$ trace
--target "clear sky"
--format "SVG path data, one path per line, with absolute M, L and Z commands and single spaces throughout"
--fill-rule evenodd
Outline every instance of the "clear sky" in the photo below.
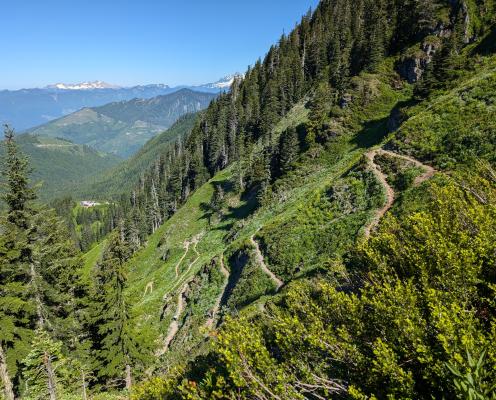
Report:
M 39 87 L 58 82 L 73 83 L 92 80 L 101 80 L 115 84 L 128 86 L 137 84 L 162 83 L 171 85 L 208 83 L 233 72 L 242 72 L 259 57 L 263 57 L 271 44 L 275 43 L 283 32 L 289 32 L 304 13 L 318 4 L 318 0 L 1 0 L 0 63 L 0 89 Z

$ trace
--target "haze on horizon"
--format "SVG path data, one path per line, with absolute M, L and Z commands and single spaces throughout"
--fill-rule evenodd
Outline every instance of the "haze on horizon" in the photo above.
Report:
M 274 0 L 270 2 L 255 0 L 248 3 L 238 0 L 202 1 L 198 0 L 174 1 L 145 0 L 140 2 L 131 1 L 89 0 L 82 4 L 57 0 L 43 1 L 27 0 L 21 3 L 9 2 L 3 5 L 3 32 L 0 38 L 0 49 L 6 60 L 0 68 L 0 90 L 42 87 L 59 82 L 74 83 L 100 80 L 119 86 L 129 86 L 159 83 L 170 85 L 197 85 L 216 81 L 223 76 L 243 71 L 259 57 L 263 57 L 270 45 L 276 42 L 283 32 L 289 32 L 306 12 L 318 4 L 318 0 Z

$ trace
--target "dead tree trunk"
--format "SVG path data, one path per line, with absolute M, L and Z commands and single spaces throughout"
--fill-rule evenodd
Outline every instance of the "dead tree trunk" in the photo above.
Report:
M 56 386 L 55 373 L 52 365 L 50 353 L 45 352 L 44 357 L 44 364 L 45 370 L 47 374 L 47 385 L 49 393 L 49 396 L 50 400 L 57 400 L 56 390 Z
M 82 389 L 82 400 L 87 400 L 87 392 L 86 375 L 84 370 L 82 371 L 81 371 Z
M 3 349 L 3 347 L 0 343 L 0 376 L 2 380 L 4 392 L 6 400 L 14 400 L 15 398 L 12 382 L 8 373 L 7 363 L 6 356 Z
M 125 382 L 126 386 L 126 390 L 130 393 L 132 385 L 131 367 L 128 363 L 125 368 L 126 374 Z

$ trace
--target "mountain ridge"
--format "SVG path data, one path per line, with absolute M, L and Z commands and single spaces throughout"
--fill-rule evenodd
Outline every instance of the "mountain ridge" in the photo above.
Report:
M 91 81 L 72 85 L 61 83 L 48 86 L 52 88 L 39 88 L 11 90 L 0 90 L 0 123 L 10 125 L 17 131 L 21 132 L 57 119 L 86 107 L 95 107 L 118 101 L 125 101 L 137 98 L 142 98 L 146 99 L 162 95 L 170 94 L 185 88 L 197 91 L 215 94 L 228 90 L 229 82 L 222 79 L 214 83 L 199 85 L 181 85 L 172 87 L 165 84 L 150 84 L 127 87 L 120 87 L 116 85 L 104 84 L 112 87 L 94 88 L 85 86 L 91 86 Z M 72 89 L 67 87 L 77 87 L 84 84 L 84 88 Z M 95 82 L 102 84 L 101 80 Z M 58 84 L 60 88 L 55 87 Z
M 88 146 L 77 144 L 62 138 L 53 138 L 41 135 L 22 134 L 16 136 L 16 140 L 24 153 L 28 156 L 33 170 L 32 179 L 36 182 L 41 184 L 40 195 L 43 200 L 49 200 L 60 196 L 69 185 L 79 184 L 87 178 L 117 165 L 123 160 L 115 155 L 99 152 Z
M 100 151 L 117 154 L 121 157 L 126 158 L 138 151 L 143 144 L 157 134 L 166 130 L 175 123 L 178 118 L 185 114 L 198 112 L 208 106 L 211 100 L 215 98 L 215 94 L 194 91 L 190 89 L 184 88 L 172 93 L 147 99 L 135 98 L 124 101 L 109 103 L 101 106 L 84 108 L 76 112 L 27 131 L 26 133 L 65 138 L 76 143 L 88 145 Z

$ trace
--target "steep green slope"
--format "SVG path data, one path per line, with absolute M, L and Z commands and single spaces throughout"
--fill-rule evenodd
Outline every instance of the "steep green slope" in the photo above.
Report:
M 122 162 L 111 169 L 107 170 L 103 170 L 90 176 L 85 180 L 70 188 L 67 192 L 78 198 L 88 197 L 102 199 L 114 198 L 128 191 L 135 186 L 139 179 L 162 154 L 177 141 L 184 137 L 191 132 L 198 114 L 187 114 L 179 119 L 172 127 L 146 142 L 142 148 L 131 158 Z
M 132 392 L 135 399 L 226 398 L 324 399 L 329 398 L 466 398 L 469 391 L 492 398 L 496 355 L 490 344 L 496 340 L 494 301 L 494 229 L 496 182 L 494 170 L 494 82 L 496 58 L 480 48 L 474 35 L 483 35 L 482 44 L 494 34 L 484 25 L 495 19 L 490 4 L 434 2 L 391 3 L 358 2 L 354 13 L 349 2 L 323 1 L 312 18 L 303 19 L 302 24 L 250 70 L 244 80 L 235 82 L 231 93 L 218 98 L 201 117 L 182 146 L 166 152 L 135 189 L 132 200 L 122 204 L 127 215 L 120 234 L 136 251 L 126 264 L 129 280 L 127 295 L 132 301 L 136 325 L 151 345 L 148 373 L 156 375 Z M 97 253 L 112 250 L 101 247 L 90 254 L 86 268 L 98 261 Z M 306 39 L 318 37 L 308 49 Z M 386 14 L 395 22 L 387 26 Z
M 421 307 L 410 302 L 409 296 L 427 296 L 432 307 L 456 306 L 459 272 L 467 279 L 483 279 L 491 283 L 491 274 L 476 278 L 463 268 L 479 262 L 472 257 L 490 258 L 492 240 L 488 230 L 494 203 L 488 208 L 487 188 L 496 186 L 496 180 L 476 189 L 466 175 L 461 186 L 452 185 L 444 175 L 419 161 L 433 162 L 449 156 L 451 164 L 432 164 L 455 176 L 473 163 L 474 158 L 493 161 L 494 152 L 480 147 L 477 139 L 482 131 L 493 139 L 495 130 L 491 116 L 496 89 L 490 84 L 496 77 L 496 61 L 494 57 L 458 81 L 454 90 L 437 92 L 432 99 L 405 110 L 409 117 L 394 135 L 387 136 L 387 121 L 395 106 L 411 96 L 410 87 L 395 91 L 384 75 L 362 75 L 359 79 L 363 85 L 377 89 L 375 97 L 365 108 L 358 92 L 352 92 L 354 103 L 339 119 L 336 128 L 343 127 L 342 136 L 315 154 L 303 154 L 292 172 L 280 179 L 264 206 L 255 210 L 252 199 L 241 200 L 231 188 L 234 166 L 218 174 L 207 184 L 194 193 L 184 206 L 151 237 L 147 246 L 129 262 L 130 280 L 129 297 L 139 300 L 134 307 L 144 329 L 156 338 L 158 365 L 183 365 L 185 354 L 189 357 L 202 354 L 210 347 L 205 340 L 219 318 L 234 317 L 221 331 L 221 339 L 210 359 L 198 358 L 186 379 L 205 379 L 193 390 L 206 399 L 216 390 L 250 392 L 263 385 L 294 385 L 289 366 L 318 371 L 317 357 L 320 351 L 319 339 L 334 340 L 336 348 L 327 349 L 320 363 L 332 369 L 336 391 L 356 395 L 369 391 L 383 396 L 401 393 L 406 396 L 423 396 L 424 389 L 415 387 L 413 378 L 437 391 L 434 375 L 449 373 L 443 361 L 463 364 L 456 351 L 446 348 L 447 357 L 436 348 L 444 339 L 429 344 L 422 336 Z M 441 286 L 452 285 L 453 296 L 435 300 L 421 290 L 395 282 L 395 273 L 388 269 L 393 287 L 381 268 L 381 259 L 423 269 L 423 261 L 414 255 L 441 257 L 430 272 L 432 279 L 440 279 Z M 491 340 L 491 333 L 471 319 L 478 311 L 467 308 L 467 318 L 454 322 L 456 311 L 444 310 L 443 319 L 435 322 L 435 329 L 457 342 L 455 334 L 446 332 L 452 322 L 465 334 L 474 330 L 481 336 L 470 347 L 470 353 Z M 462 153 L 451 152 L 443 127 L 458 124 L 460 106 L 466 116 L 459 129 L 466 134 Z M 414 368 L 394 363 L 395 371 L 373 369 L 373 365 L 386 367 L 391 354 L 400 359 L 413 356 L 410 362 L 433 376 L 409 378 L 404 383 L 396 374 L 415 374 Z M 189 389 L 165 389 L 177 378 L 169 373 L 170 381 L 153 382 L 137 391 L 136 398 L 157 398 L 144 395 L 157 386 L 172 396 L 187 393 Z M 422 360 L 422 354 L 407 355 L 409 335 L 416 335 L 420 350 L 439 360 L 439 368 Z M 370 279 L 383 279 L 385 283 L 363 289 L 363 305 L 376 315 L 364 313 L 352 292 L 362 290 L 362 279 L 370 273 Z M 212 215 L 205 203 L 210 203 L 216 186 L 224 187 L 223 207 Z M 296 385 L 275 390 L 281 398 L 291 398 L 301 390 Z M 457 235 L 476 226 L 479 232 L 471 245 Z M 369 333 L 376 342 L 368 349 L 360 330 L 378 328 L 379 333 Z M 459 226 L 448 218 L 461 211 L 457 207 L 469 207 Z M 256 376 L 235 380 L 246 368 L 245 361 L 254 367 Z M 431 229 L 420 225 L 422 217 L 439 218 Z M 434 250 L 419 248 L 427 239 L 442 246 Z M 348 340 L 357 346 L 356 353 L 342 354 Z M 215 379 L 228 379 L 227 383 L 212 383 L 209 368 L 215 368 Z M 403 150 L 429 148 L 430 158 L 413 150 L 402 154 Z M 428 290 L 441 296 L 443 289 L 431 282 Z M 376 144 L 395 149 L 377 155 Z M 441 126 L 429 115 L 441 115 L 445 123 Z M 455 230 L 437 238 L 437 229 Z M 363 261 L 368 263 L 365 271 L 355 270 Z M 426 146 L 435 140 L 448 146 Z M 356 374 L 347 377 L 343 365 Z M 400 252 L 404 258 L 396 261 L 394 251 Z M 304 337 L 307 341 L 301 349 L 296 346 Z M 413 230 L 411 239 L 406 232 L 410 223 Z M 400 334 L 389 322 L 399 324 Z M 285 284 L 278 293 L 278 280 Z M 384 386 L 384 379 L 391 379 L 390 386 Z M 371 265 L 378 263 L 376 276 Z M 371 230 L 371 242 L 364 242 Z M 315 377 L 306 380 L 316 386 Z M 330 313 L 320 315 L 319 307 Z M 471 109 L 479 110 L 478 115 L 469 113 Z M 320 325 L 329 322 L 329 331 Z M 411 178 L 401 178 L 406 170 Z M 205 367 L 205 375 L 196 375 Z M 227 267 L 229 278 L 222 272 Z M 392 341 L 396 334 L 400 343 Z M 405 332 L 410 323 L 412 332 Z M 368 380 L 361 375 L 368 371 Z M 453 204 L 447 209 L 446 200 Z M 456 142 L 459 136 L 449 137 Z
M 263 303 L 277 292 L 278 278 L 286 284 L 318 271 L 324 264 L 333 262 L 352 245 L 364 226 L 372 217 L 372 209 L 380 205 L 382 189 L 374 180 L 373 175 L 360 165 L 359 161 L 366 148 L 357 145 L 357 141 L 379 143 L 387 131 L 387 120 L 393 108 L 411 95 L 411 87 L 398 90 L 393 89 L 389 82 L 394 73 L 383 75 L 365 74 L 356 79 L 357 91 L 353 93 L 358 104 L 368 103 L 357 114 L 354 105 L 345 111 L 333 127 L 341 134 L 325 150 L 305 155 L 295 163 L 294 169 L 280 180 L 265 207 L 258 210 L 254 196 L 242 197 L 234 190 L 233 181 L 236 165 L 220 173 L 194 193 L 191 197 L 164 225 L 148 238 L 146 248 L 138 252 L 129 262 L 130 297 L 139 300 L 134 307 L 135 314 L 146 324 L 146 330 L 155 340 L 157 351 L 163 350 L 170 326 L 174 321 L 178 296 L 184 296 L 184 309 L 180 316 L 178 330 L 170 342 L 166 356 L 170 361 L 183 359 L 185 353 L 203 342 L 209 317 L 218 322 L 219 312 L 211 315 L 216 303 L 221 298 L 222 315 L 228 315 L 258 302 Z M 308 122 L 308 110 L 303 102 L 294 107 L 273 129 L 273 141 L 286 134 L 288 129 Z M 269 269 L 277 276 L 277 280 L 261 267 L 256 243 L 265 255 L 267 247 L 278 249 L 283 255 L 268 254 L 265 261 Z M 221 209 L 213 212 L 210 207 L 216 186 L 224 192 Z M 354 213 L 339 203 L 348 197 L 354 198 Z M 376 94 L 367 100 L 359 92 L 368 87 L 376 89 Z M 221 259 L 230 274 L 226 290 L 226 280 L 220 268 Z M 267 146 L 262 144 L 254 149 L 253 157 L 264 152 Z M 88 259 L 95 261 L 93 250 Z M 298 259 L 290 259 L 296 254 Z
M 80 144 L 88 145 L 100 151 L 116 154 L 124 158 L 131 156 L 147 141 L 168 128 L 180 117 L 185 114 L 197 112 L 208 106 L 211 100 L 215 98 L 215 94 L 197 92 L 187 89 L 183 89 L 173 93 L 148 99 L 136 99 L 108 104 L 100 107 L 86 108 L 28 131 L 33 134 L 64 138 Z
M 41 182 L 40 195 L 42 199 L 47 200 L 60 196 L 68 186 L 81 184 L 88 177 L 99 173 L 116 165 L 121 161 L 120 157 L 99 152 L 87 146 L 75 144 L 63 139 L 23 134 L 16 138 L 23 152 L 28 155 L 33 169 L 32 177 L 35 182 Z

